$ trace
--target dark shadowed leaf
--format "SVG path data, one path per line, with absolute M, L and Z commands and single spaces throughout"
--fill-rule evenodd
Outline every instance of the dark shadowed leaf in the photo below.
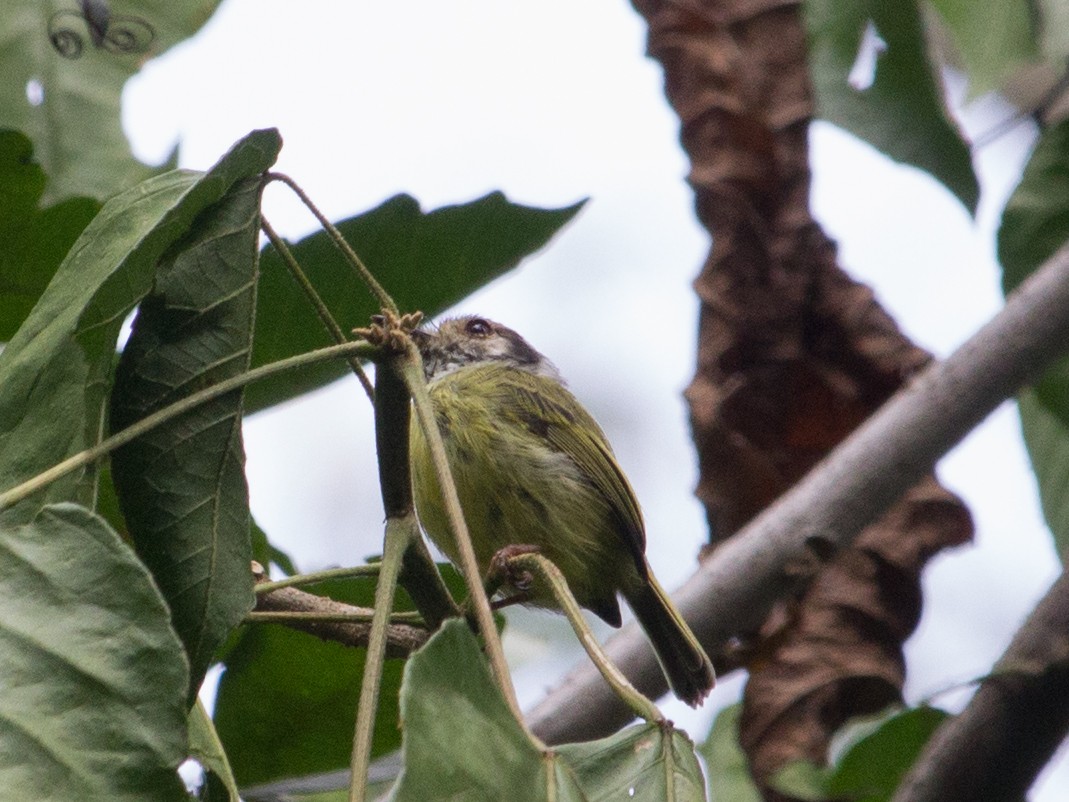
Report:
M 110 0 L 112 28 L 108 33 L 113 40 L 132 27 L 131 17 L 151 27 L 153 35 L 144 52 L 120 53 L 113 47 L 93 47 L 84 19 L 78 18 L 78 3 L 41 3 L 36 0 L 6 0 L 0 4 L 0 102 L 0 125 L 19 129 L 28 135 L 50 180 L 45 199 L 50 204 L 68 197 L 83 195 L 103 200 L 147 177 L 155 170 L 133 158 L 120 123 L 121 92 L 127 78 L 136 73 L 147 58 L 154 57 L 197 31 L 211 15 L 220 0 Z M 49 41 L 49 32 L 68 31 L 82 40 L 82 55 L 75 59 L 62 57 Z
M 177 171 L 152 179 L 107 202 L 79 238 L 28 318 L 0 355 L 0 489 L 8 489 L 101 440 L 105 405 L 119 331 L 125 316 L 151 288 L 157 261 L 174 242 L 184 235 L 200 212 L 220 199 L 235 182 L 263 171 L 273 162 L 281 143 L 276 130 L 255 132 L 241 141 L 206 174 Z M 95 505 L 95 471 L 87 471 L 60 479 L 13 510 L 25 522 L 47 501 L 76 500 Z
M 402 311 L 422 310 L 429 315 L 436 314 L 491 280 L 514 268 L 522 258 L 539 249 L 580 210 L 582 203 L 558 210 L 542 210 L 510 203 L 498 192 L 470 203 L 423 213 L 415 199 L 402 194 L 363 214 L 335 224 Z M 260 365 L 333 343 L 273 248 L 266 248 L 262 260 L 253 366 Z M 370 316 L 381 310 L 325 233 L 320 231 L 293 245 L 291 249 L 345 332 L 368 323 Z M 346 375 L 350 368 L 341 361 L 317 365 L 293 374 L 251 385 L 246 394 L 246 407 L 251 413 L 288 399 Z
M 529 800 L 586 800 L 569 767 L 552 751 L 544 752 L 536 746 L 512 716 L 493 681 L 475 637 L 463 621 L 451 620 L 406 664 L 401 710 L 404 727 L 404 767 L 391 798 L 397 802 L 436 799 L 474 800 L 508 799 L 514 802 Z
M 134 440 L 111 455 L 112 477 L 129 533 L 138 552 L 152 572 L 172 611 L 173 623 L 187 649 L 191 670 L 189 695 L 191 703 L 218 646 L 253 606 L 249 509 L 241 430 L 241 390 L 197 407 Z M 247 371 L 253 333 L 261 179 L 258 175 L 235 183 L 223 199 L 199 215 L 187 235 L 174 244 L 159 263 L 155 285 L 142 302 L 116 372 L 110 407 L 113 433 L 197 391 Z
M 945 104 L 939 74 L 929 59 L 921 11 L 915 1 L 875 0 L 864 3 L 845 3 L 832 0 L 815 0 L 804 5 L 810 40 L 810 69 L 817 97 L 818 115 L 855 134 L 895 160 L 918 167 L 942 182 L 973 214 L 979 198 L 979 187 L 967 145 L 952 121 Z M 875 75 L 871 86 L 857 89 L 849 82 L 865 30 L 871 24 L 886 47 L 877 57 Z
M 1069 240 L 1069 120 L 1044 131 L 1025 170 L 1020 183 L 1007 204 L 998 234 L 998 252 L 1003 271 L 1003 291 L 1010 292 Z M 1069 361 L 1063 359 L 1050 368 L 1034 386 L 1020 395 L 1019 406 L 1026 445 L 1037 476 L 1044 515 L 1053 533 L 1058 551 L 1064 561 L 1069 545 L 1069 427 Z
M 10 130 L 0 130 L 0 217 L 0 341 L 9 340 L 35 304 L 77 237 L 100 208 L 100 204 L 92 198 L 72 198 L 44 209 L 38 207 L 47 179 L 41 167 L 32 160 L 32 144 L 23 134 Z
M 226 669 L 219 686 L 215 715 L 216 724 L 242 787 L 296 779 L 299 786 L 308 783 L 322 787 L 309 776 L 348 769 L 353 730 L 366 651 L 319 640 L 308 634 L 272 624 L 244 627 L 237 632 L 222 659 Z M 396 751 L 401 745 L 398 705 L 402 666 L 401 660 L 386 660 L 372 752 L 376 757 Z M 367 607 L 373 606 L 375 581 L 367 576 L 344 581 L 334 580 L 310 585 L 306 590 L 352 605 Z M 450 564 L 438 565 L 450 591 L 459 599 L 465 590 L 464 580 Z M 415 609 L 407 594 L 399 587 L 395 605 L 397 611 L 411 611 Z
M 225 657 L 226 670 L 219 684 L 214 719 L 239 784 L 243 786 L 344 768 L 349 765 L 353 731 L 366 650 L 344 646 L 275 624 L 256 624 L 244 628 Z M 401 660 L 386 660 L 373 750 L 377 756 L 399 748 L 398 699 L 402 666 Z M 374 579 L 362 578 L 357 580 L 322 582 L 307 589 L 356 606 L 372 607 L 374 597 Z
M 45 507 L 31 523 L 0 526 L 0 673 L 4 688 L 0 701 L 0 795 L 10 800 L 182 800 L 187 798 L 175 769 L 186 757 L 185 694 L 188 674 L 181 645 L 169 624 L 168 610 L 144 567 L 105 522 L 83 508 L 66 504 Z

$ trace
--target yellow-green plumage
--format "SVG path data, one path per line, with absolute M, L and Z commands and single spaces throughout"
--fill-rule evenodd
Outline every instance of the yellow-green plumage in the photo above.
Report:
M 714 681 L 707 656 L 652 576 L 645 558 L 645 532 L 636 498 L 598 425 L 560 381 L 547 361 L 511 330 L 480 318 L 463 318 L 443 323 L 438 335 L 426 334 L 420 344 L 431 380 L 428 388 L 478 562 L 485 570 L 496 552 L 508 545 L 535 546 L 561 570 L 578 602 L 615 626 L 621 624 L 616 592 L 623 594 L 652 641 L 675 693 L 693 705 L 701 701 Z M 413 426 L 411 459 L 418 518 L 430 537 L 454 562 L 458 560 L 425 439 L 417 426 Z M 553 607 L 552 597 L 535 587 L 529 590 L 524 602 Z

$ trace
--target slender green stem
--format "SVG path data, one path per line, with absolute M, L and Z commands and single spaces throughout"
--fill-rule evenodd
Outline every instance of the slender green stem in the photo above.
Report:
M 291 274 L 313 306 L 322 323 L 336 343 L 340 344 L 350 341 L 292 253 L 287 244 L 276 232 L 265 217 L 261 216 L 261 227 Z M 374 402 L 374 390 L 370 381 L 359 360 L 351 357 L 347 361 L 363 387 L 369 399 Z
M 653 702 L 639 692 L 612 662 L 588 626 L 565 578 L 556 565 L 542 555 L 531 553 L 512 557 L 509 561 L 510 566 L 537 574 L 550 588 L 558 605 L 571 624 L 578 638 L 594 664 L 610 686 L 637 716 L 651 722 L 662 723 L 666 719 Z
M 356 718 L 353 748 L 350 766 L 351 772 L 349 794 L 349 802 L 365 802 L 367 795 L 367 775 L 371 751 L 373 728 L 377 712 L 383 662 L 385 656 L 387 628 L 392 608 L 403 556 L 411 538 L 419 535 L 414 513 L 400 517 L 389 518 L 386 523 L 384 553 L 375 595 L 374 611 L 365 661 Z
M 294 575 L 280 580 L 260 582 L 255 585 L 255 593 L 260 594 L 288 587 L 313 584 L 327 580 L 374 576 L 378 574 L 380 569 L 380 563 L 374 563 L 355 566 L 328 569 L 321 571 Z
M 63 476 L 91 464 L 154 428 L 179 416 L 200 405 L 238 389 L 249 383 L 280 373 L 331 359 L 345 358 L 356 355 L 371 359 L 380 355 L 379 349 L 365 342 L 351 342 L 302 354 L 256 368 L 190 395 L 152 414 L 90 448 L 75 454 L 38 475 L 0 494 L 0 511 L 10 507 Z
M 464 518 L 428 393 L 421 361 L 414 345 L 409 340 L 407 357 L 400 365 L 403 377 L 412 397 L 417 419 L 429 446 L 439 486 L 442 490 L 444 503 L 456 540 L 461 561 L 460 568 L 468 586 L 476 620 L 486 648 L 492 669 L 505 699 L 518 722 L 525 726 L 493 617 L 489 601 L 483 589 L 483 580 Z
M 399 314 L 398 306 L 374 277 L 371 272 L 333 224 L 324 216 L 299 185 L 291 178 L 285 174 L 272 172 L 267 174 L 270 179 L 280 181 L 290 187 L 316 218 L 329 235 L 360 278 L 364 281 L 378 301 L 381 307 L 395 314 Z

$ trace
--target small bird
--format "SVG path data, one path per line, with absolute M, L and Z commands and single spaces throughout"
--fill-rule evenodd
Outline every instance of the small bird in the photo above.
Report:
M 423 360 L 431 400 L 477 559 L 484 572 L 497 552 L 508 546 L 534 547 L 560 569 L 577 601 L 616 628 L 622 621 L 616 593 L 623 594 L 654 647 L 671 688 L 678 697 L 692 706 L 699 705 L 715 682 L 711 661 L 656 580 L 645 558 L 645 529 L 636 497 L 598 424 L 565 386 L 555 366 L 512 329 L 482 317 L 468 316 L 444 321 L 436 330 L 420 329 L 412 333 Z M 412 427 L 411 462 L 415 502 L 420 523 L 437 546 L 456 564 L 458 558 L 426 440 L 417 424 Z M 525 604 L 556 607 L 549 591 L 525 586 L 511 588 Z

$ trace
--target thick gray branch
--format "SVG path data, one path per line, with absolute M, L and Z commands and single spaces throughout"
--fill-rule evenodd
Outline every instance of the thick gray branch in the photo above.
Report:
M 802 480 L 740 532 L 722 544 L 673 598 L 710 654 L 720 652 L 732 636 L 754 630 L 761 623 L 774 601 L 791 587 L 784 567 L 806 556 L 806 542 L 811 536 L 843 547 L 932 469 L 939 459 L 997 407 L 1069 349 L 1069 247 L 1064 247 L 1011 295 L 1002 311 L 948 358 L 921 372 Z M 590 664 L 582 664 L 529 713 L 530 726 L 539 737 L 551 744 L 596 738 L 611 733 L 631 718 Z M 632 623 L 607 643 L 609 655 L 640 690 L 654 697 L 667 689 L 652 652 L 639 628 Z

